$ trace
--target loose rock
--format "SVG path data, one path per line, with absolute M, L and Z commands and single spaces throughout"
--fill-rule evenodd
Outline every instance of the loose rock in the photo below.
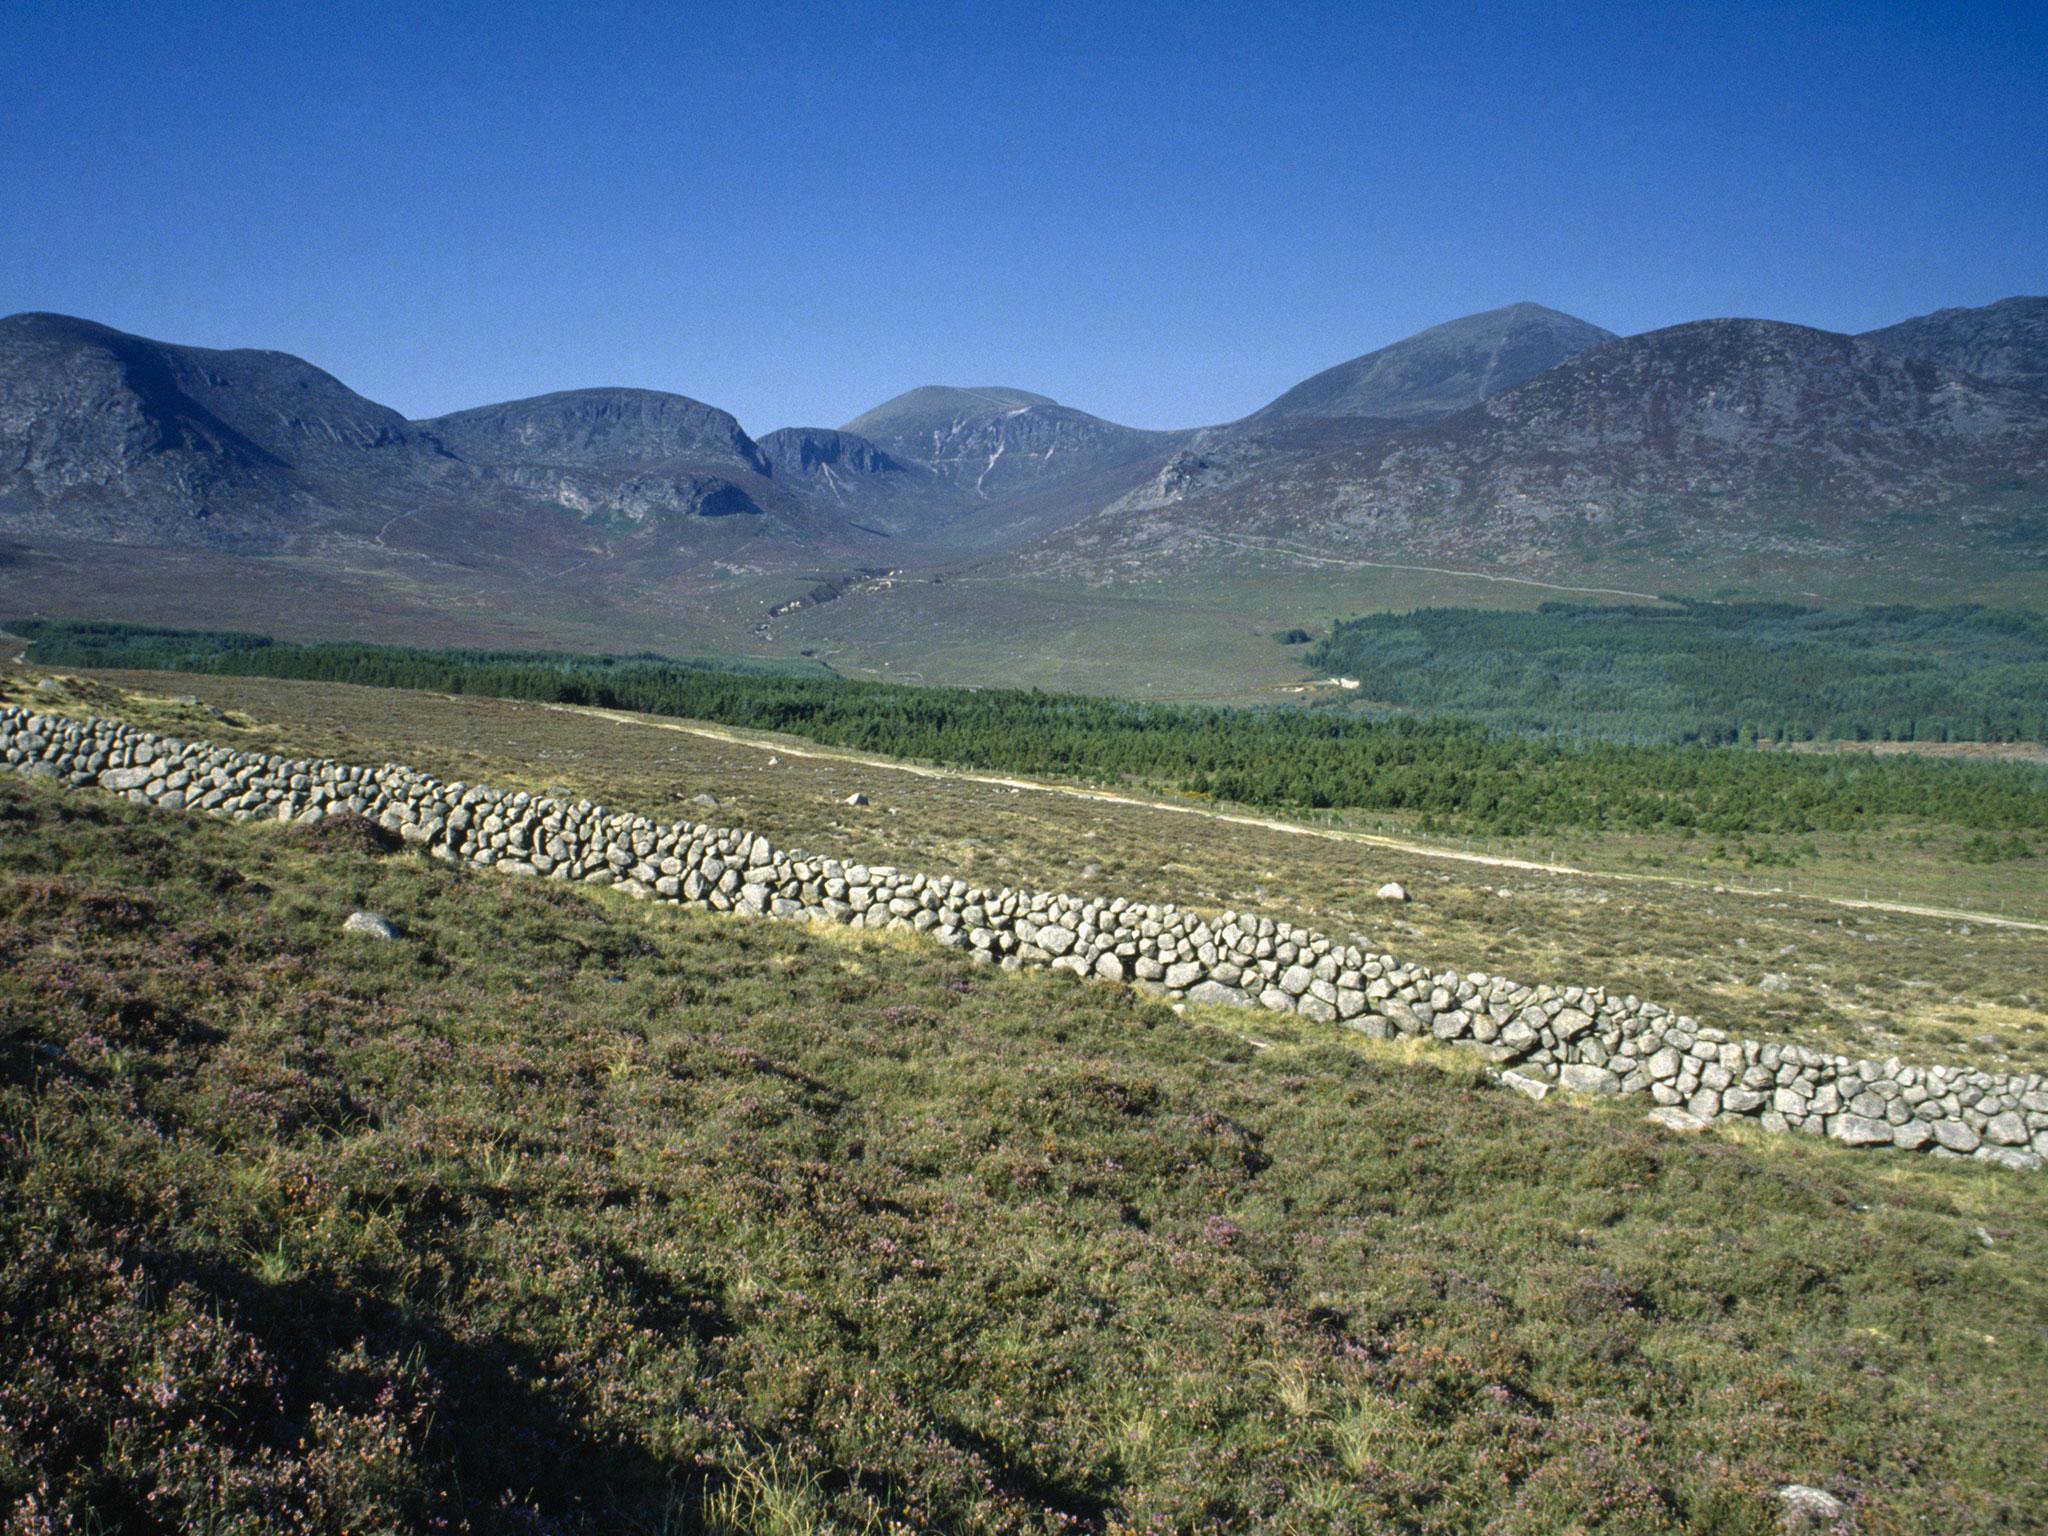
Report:
M 1826 1530 L 1844 1514 L 1842 1501 L 1823 1490 L 1802 1484 L 1787 1484 L 1777 1490 L 1781 1506 L 1780 1527 L 1787 1532 L 1815 1532 Z

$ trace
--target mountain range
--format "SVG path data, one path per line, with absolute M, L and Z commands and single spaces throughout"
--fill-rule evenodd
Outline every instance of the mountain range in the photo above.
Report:
M 1407 429 L 1327 433 L 1307 443 L 1231 433 L 1178 454 L 1149 485 L 1027 554 L 1034 567 L 1083 574 L 1184 557 L 1198 564 L 1217 536 L 1318 554 L 1451 563 L 1540 577 L 1602 570 L 1631 550 L 1669 578 L 1668 591 L 1772 562 L 1811 567 L 1801 590 L 1829 585 L 1829 565 L 1938 551 L 1965 566 L 1984 548 L 2048 571 L 2048 390 L 1970 375 L 1895 350 L 1896 336 L 1877 341 L 1759 320 L 1690 323 L 1588 348 L 1477 404 Z
M 699 632 L 766 633 L 762 615 L 797 607 L 821 579 L 1049 582 L 1067 589 L 1198 582 L 1280 560 L 1318 571 L 1402 561 L 1538 582 L 1628 575 L 1658 591 L 1826 593 L 1839 582 L 1867 590 L 1892 563 L 1924 580 L 1927 560 L 1945 562 L 1959 593 L 2048 571 L 2048 298 L 2014 298 L 1976 309 L 1947 309 L 1855 337 L 1760 320 L 1703 320 L 1627 338 L 1534 303 L 1463 317 L 1314 375 L 1238 422 L 1181 431 L 1139 431 L 1009 386 L 917 387 L 834 428 L 788 427 L 753 439 L 730 413 L 680 395 L 630 388 L 581 389 L 410 421 L 292 355 L 160 343 L 66 316 L 30 313 L 0 319 L 0 590 L 17 603 L 68 589 L 37 576 L 95 559 L 126 571 L 138 611 L 154 611 L 149 571 L 216 572 L 222 618 L 264 618 L 263 571 L 332 571 L 363 599 L 431 607 L 438 587 L 539 636 L 556 609 L 586 614 L 585 638 L 691 613 Z

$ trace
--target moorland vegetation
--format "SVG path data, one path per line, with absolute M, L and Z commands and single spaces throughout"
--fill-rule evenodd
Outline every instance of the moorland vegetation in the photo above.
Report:
M 561 887 L 475 876 L 397 851 L 369 823 L 293 831 L 183 817 L 12 779 L 0 788 L 0 1233 L 0 1500 L 19 1529 L 569 1532 L 1096 1531 L 1774 1533 L 1787 1483 L 1827 1488 L 1865 1536 L 2023 1530 L 2043 1503 L 2043 1181 L 1992 1170 L 1883 1161 L 1813 1143 L 1665 1137 L 1621 1105 L 1527 1105 L 1461 1064 L 1274 1017 L 1248 1041 L 1235 1014 L 1189 1014 L 1065 977 L 1008 975 L 878 936 L 689 916 Z M 362 905 L 389 915 L 397 940 L 347 934 L 341 918 Z

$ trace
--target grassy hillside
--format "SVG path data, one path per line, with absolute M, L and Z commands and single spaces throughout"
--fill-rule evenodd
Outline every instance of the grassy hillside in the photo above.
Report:
M 1406 1060 L 1336 1032 L 1171 1012 L 1063 977 L 1003 977 L 928 947 L 677 913 L 375 853 L 368 838 L 152 816 L 123 802 L 0 781 L 0 1243 L 0 1496 L 19 1528 L 570 1531 L 1103 1530 L 1771 1532 L 1782 1482 L 1833 1489 L 1865 1533 L 2022 1530 L 2046 1503 L 2048 1181 L 1793 1143 L 1663 1137 L 1631 1105 L 1526 1105 L 1457 1064 Z M 390 914 L 403 937 L 383 945 L 339 932 L 352 906 Z

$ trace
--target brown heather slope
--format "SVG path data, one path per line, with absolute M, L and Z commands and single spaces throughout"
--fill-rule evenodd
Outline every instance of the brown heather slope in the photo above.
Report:
M 1775 1536 L 1788 1483 L 1826 1488 L 1858 1536 L 1989 1536 L 2037 1526 L 2048 1421 L 2048 1180 L 1792 1141 L 1660 1135 L 1634 1106 L 1527 1104 L 1471 1070 L 1285 1021 L 1189 1016 L 1066 977 L 1004 975 L 920 944 L 653 908 L 590 892 L 461 872 L 348 835 L 178 817 L 8 776 L 0 795 L 0 1520 L 17 1530 L 585 1533 L 1220 1533 L 1453 1536 Z M 495 750 L 547 749 L 547 772 L 597 774 L 552 728 L 589 719 L 510 720 L 476 708 L 414 717 L 413 728 L 496 722 Z M 378 943 L 342 931 L 353 907 L 387 913 L 399 937 Z

